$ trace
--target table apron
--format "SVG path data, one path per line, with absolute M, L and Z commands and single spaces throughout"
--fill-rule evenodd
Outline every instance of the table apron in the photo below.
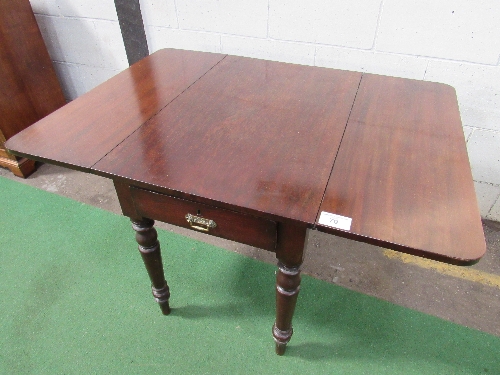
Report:
M 178 226 L 203 232 L 215 236 L 231 240 L 263 249 L 274 252 L 276 248 L 277 238 L 277 222 L 254 216 L 182 199 L 135 187 L 129 187 L 134 207 L 138 215 Z

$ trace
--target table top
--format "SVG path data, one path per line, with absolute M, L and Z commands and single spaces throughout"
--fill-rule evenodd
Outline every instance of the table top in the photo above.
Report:
M 5 145 L 15 154 L 125 181 L 160 192 L 280 221 L 286 220 L 303 223 L 319 230 L 416 254 L 457 263 L 468 263 L 484 255 L 485 245 L 455 92 L 451 87 L 441 84 L 216 54 L 168 49 L 158 51 L 10 139 Z M 324 214 L 337 214 L 350 226 L 329 224 Z

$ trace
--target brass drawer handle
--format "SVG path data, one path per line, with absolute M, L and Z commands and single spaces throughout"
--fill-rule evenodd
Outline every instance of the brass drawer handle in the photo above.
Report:
M 214 228 L 218 225 L 212 220 L 203 218 L 198 216 L 192 215 L 188 213 L 185 217 L 187 221 L 192 228 L 206 232 L 208 232 L 210 228 Z

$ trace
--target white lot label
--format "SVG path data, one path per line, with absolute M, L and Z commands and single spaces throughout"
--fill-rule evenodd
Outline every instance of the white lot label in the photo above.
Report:
M 352 218 L 342 216 L 322 211 L 318 223 L 320 224 L 331 227 L 346 230 L 350 230 Z

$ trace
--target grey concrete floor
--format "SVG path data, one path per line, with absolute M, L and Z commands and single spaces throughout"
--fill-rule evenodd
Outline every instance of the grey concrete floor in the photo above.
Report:
M 449 320 L 453 322 L 500 336 L 500 222 L 483 221 L 488 250 L 486 256 L 478 263 L 470 267 L 456 267 L 408 256 L 402 259 L 393 256 L 385 249 L 336 237 L 315 231 L 311 231 L 306 251 L 306 260 L 303 266 L 303 272 L 316 278 L 389 301 L 393 303 Z M 15 177 L 6 169 L 0 167 L 0 176 L 20 182 L 119 214 L 121 213 L 112 182 L 107 179 L 42 163 L 34 174 L 25 180 Z M 259 249 L 166 224 L 157 222 L 158 227 L 218 246 L 256 259 L 275 264 L 274 254 Z

